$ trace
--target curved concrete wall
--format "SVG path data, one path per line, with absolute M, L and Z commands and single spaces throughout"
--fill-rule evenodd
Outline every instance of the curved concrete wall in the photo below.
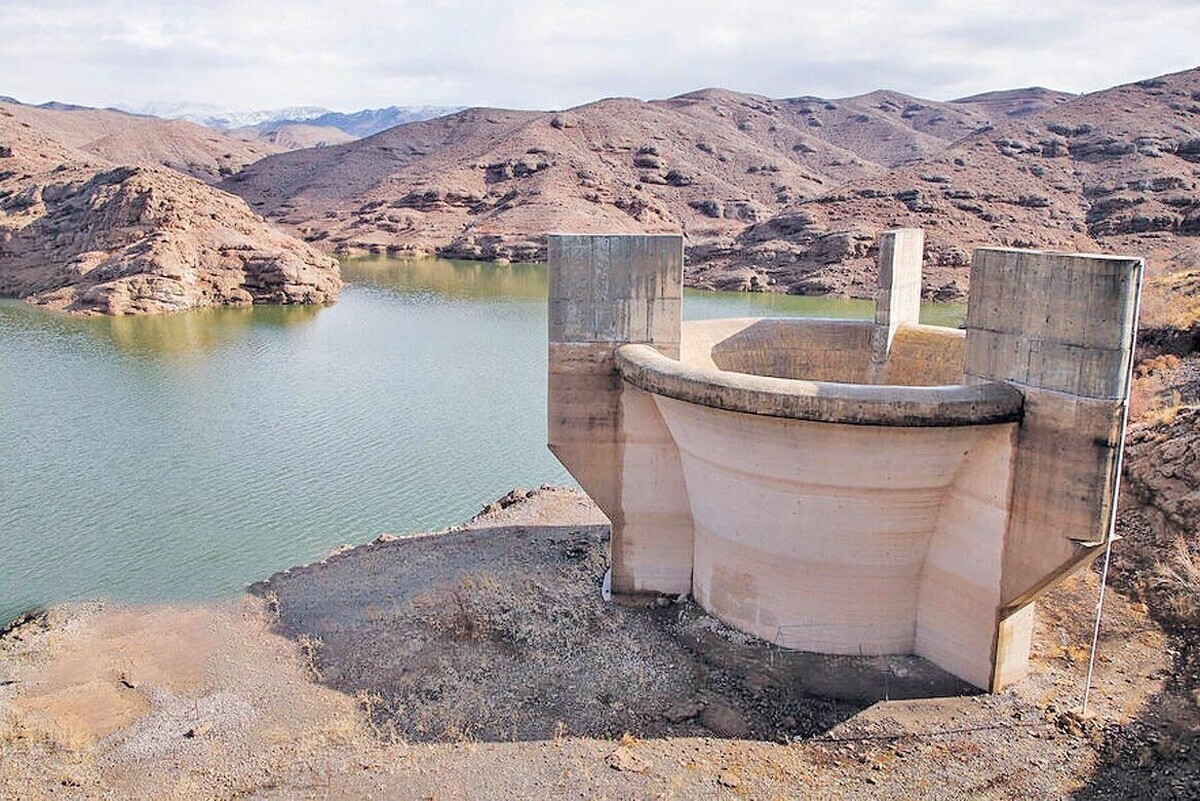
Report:
M 1012 431 L 1015 423 L 979 427 L 923 428 L 844 425 L 762 417 L 710 408 L 665 397 L 654 399 L 679 449 L 695 528 L 693 587 L 699 603 L 718 617 L 761 638 L 792 648 L 839 654 L 909 653 L 915 651 L 921 574 L 946 498 L 967 455 L 998 428 Z
M 713 343 L 711 353 L 712 362 L 722 370 L 779 378 L 848 383 L 869 383 L 870 352 L 873 324 L 868 321 L 808 319 L 760 319 L 722 340 Z
M 877 345 L 876 326 L 871 321 L 797 318 L 733 318 L 687 322 L 682 325 L 681 361 L 685 364 L 769 377 L 845 383 L 915 386 L 953 385 L 963 383 L 963 346 L 966 331 L 936 326 L 905 323 L 894 326 L 890 348 L 876 360 L 872 349 Z
M 874 376 L 876 383 L 887 385 L 926 386 L 964 383 L 963 357 L 966 331 L 936 326 L 904 324 L 896 327 L 882 370 Z

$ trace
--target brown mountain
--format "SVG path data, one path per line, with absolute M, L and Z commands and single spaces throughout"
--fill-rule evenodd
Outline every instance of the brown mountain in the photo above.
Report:
M 321 126 L 299 123 L 284 125 L 264 131 L 255 126 L 233 129 L 225 133 L 231 138 L 251 143 L 260 142 L 272 146 L 275 152 L 329 146 L 353 141 L 357 138 L 333 126 Z
M 521 112 L 479 109 L 400 127 L 345 145 L 270 156 L 231 177 L 222 185 L 268 216 L 332 252 L 428 252 L 472 258 L 541 259 L 547 231 L 682 231 L 688 237 L 691 282 L 716 287 L 869 295 L 874 241 L 887 226 L 912 225 L 927 229 L 929 292 L 950 299 L 964 293 L 970 249 L 978 244 L 1146 252 L 1155 267 L 1148 318 L 1188 318 L 1197 250 L 1195 141 L 1200 138 L 1196 70 L 1080 96 L 1039 88 L 992 92 L 942 103 L 882 90 L 839 100 L 804 97 L 780 100 L 710 88 L 657 102 L 613 98 L 562 112 Z
M 954 100 L 952 103 L 971 106 L 985 113 L 993 120 L 1024 117 L 1075 99 L 1079 96 L 1041 87 L 1030 87 L 1022 89 L 1004 90 L 982 93 Z
M 715 286 L 773 286 L 804 293 L 836 292 L 862 296 L 869 294 L 874 242 L 881 230 L 897 226 L 923 227 L 927 233 L 927 288 L 941 297 L 957 297 L 964 291 L 970 248 L 984 244 L 1143 253 L 1152 257 L 1149 319 L 1160 312 L 1153 305 L 1172 293 L 1186 296 L 1200 253 L 1200 73 L 1198 69 L 1093 93 L 1002 122 L 886 173 L 850 181 L 832 191 L 794 203 L 770 220 L 749 226 L 731 241 L 695 248 L 693 280 Z
M 820 195 L 847 182 L 880 175 L 902 162 L 936 152 L 992 120 L 987 111 L 967 103 L 936 103 L 886 91 L 837 101 L 803 98 L 785 101 L 709 88 L 660 102 L 613 98 L 562 112 L 522 112 L 475 108 L 442 118 L 400 126 L 354 143 L 271 156 L 225 180 L 223 187 L 244 197 L 253 207 L 325 249 L 339 253 L 419 251 L 477 258 L 538 258 L 544 253 L 544 234 L 557 228 L 587 231 L 685 231 L 691 243 L 719 242 L 799 201 Z
M 341 284 L 336 262 L 267 224 L 239 199 L 174 170 L 152 165 L 116 165 L 67 144 L 33 126 L 46 117 L 6 105 L 0 107 L 0 295 L 21 297 L 49 307 L 79 313 L 127 314 L 161 312 L 200 306 L 268 303 L 311 303 L 333 300 Z
M 166 166 L 210 183 L 215 182 L 268 155 L 287 149 L 266 141 L 248 141 L 227 136 L 205 127 L 181 120 L 166 120 L 111 110 L 59 105 L 53 109 L 14 103 L 0 102 L 0 109 L 7 113 L 9 120 L 29 127 L 72 148 L 116 164 L 142 164 Z

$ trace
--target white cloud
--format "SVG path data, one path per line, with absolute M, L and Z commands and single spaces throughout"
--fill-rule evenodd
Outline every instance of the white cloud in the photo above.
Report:
M 946 98 L 993 89 L 1040 84 L 1070 91 L 1087 91 L 1197 65 L 1194 32 L 1200 29 L 1200 5 L 1182 0 L 1069 0 L 1047 3 L 870 0 L 815 3 L 796 0 L 657 2 L 653 0 L 543 3 L 530 0 L 357 2 L 221 0 L 43 0 L 37 4 L 0 0 L 0 92 L 36 103 L 51 99 L 99 105 L 185 99 L 238 109 L 312 103 L 342 109 L 393 104 L 479 104 L 524 107 L 564 107 L 611 95 L 663 97 L 708 85 L 777 96 L 808 94 L 839 96 L 885 87 L 929 97 Z

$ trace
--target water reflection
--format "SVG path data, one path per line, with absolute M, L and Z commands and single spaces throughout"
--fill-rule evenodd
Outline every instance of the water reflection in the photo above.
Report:
M 480 299 L 500 298 L 517 299 L 544 299 L 547 294 L 547 276 L 545 264 L 521 264 L 499 265 L 485 262 L 421 258 L 367 257 L 343 261 L 343 275 L 347 281 L 405 292 L 427 291 L 449 298 Z M 830 297 L 789 295 L 778 293 L 736 293 L 686 289 L 684 295 L 684 318 L 689 319 L 759 316 L 801 316 L 835 318 L 866 319 L 873 315 L 873 301 Z M 923 304 L 921 321 L 928 324 L 960 327 L 965 319 L 965 304 Z
M 200 309 L 165 315 L 94 318 L 87 320 L 91 334 L 111 343 L 120 351 L 128 355 L 147 356 L 173 355 L 196 352 L 210 352 L 230 342 L 243 339 L 252 328 L 279 329 L 295 328 L 311 323 L 324 308 L 320 306 L 255 306 L 232 308 Z
M 162 315 L 77 317 L 45 310 L 20 301 L 0 299 L 0 326 L 10 332 L 22 331 L 28 334 L 66 339 L 87 338 L 95 346 L 128 356 L 152 357 L 190 353 L 209 353 L 229 343 L 242 340 L 253 330 L 277 330 L 298 329 L 313 322 L 326 306 L 262 306 L 197 309 Z
M 544 265 L 519 263 L 500 265 L 485 262 L 421 258 L 368 257 L 343 261 L 342 265 L 343 277 L 349 282 L 393 289 L 404 292 L 427 291 L 447 297 L 470 299 L 506 298 L 511 299 L 541 299 L 547 296 L 547 275 Z

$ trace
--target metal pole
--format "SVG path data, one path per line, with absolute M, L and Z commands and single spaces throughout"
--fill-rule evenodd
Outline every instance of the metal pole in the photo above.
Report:
M 1102 616 L 1102 610 L 1111 558 L 1112 543 L 1114 539 L 1121 480 L 1123 474 L 1124 436 L 1128 423 L 1131 391 L 1136 347 L 1144 266 L 1144 260 L 1137 269 L 1133 322 L 1129 345 L 1129 360 L 1125 382 L 1125 401 L 1121 425 L 1122 439 L 1118 446 L 1114 468 L 1112 505 L 1110 511 L 1103 563 L 1100 580 L 1092 640 L 1087 669 L 1080 714 L 1082 718 L 1087 716 L 1088 706 L 1096 656 Z

